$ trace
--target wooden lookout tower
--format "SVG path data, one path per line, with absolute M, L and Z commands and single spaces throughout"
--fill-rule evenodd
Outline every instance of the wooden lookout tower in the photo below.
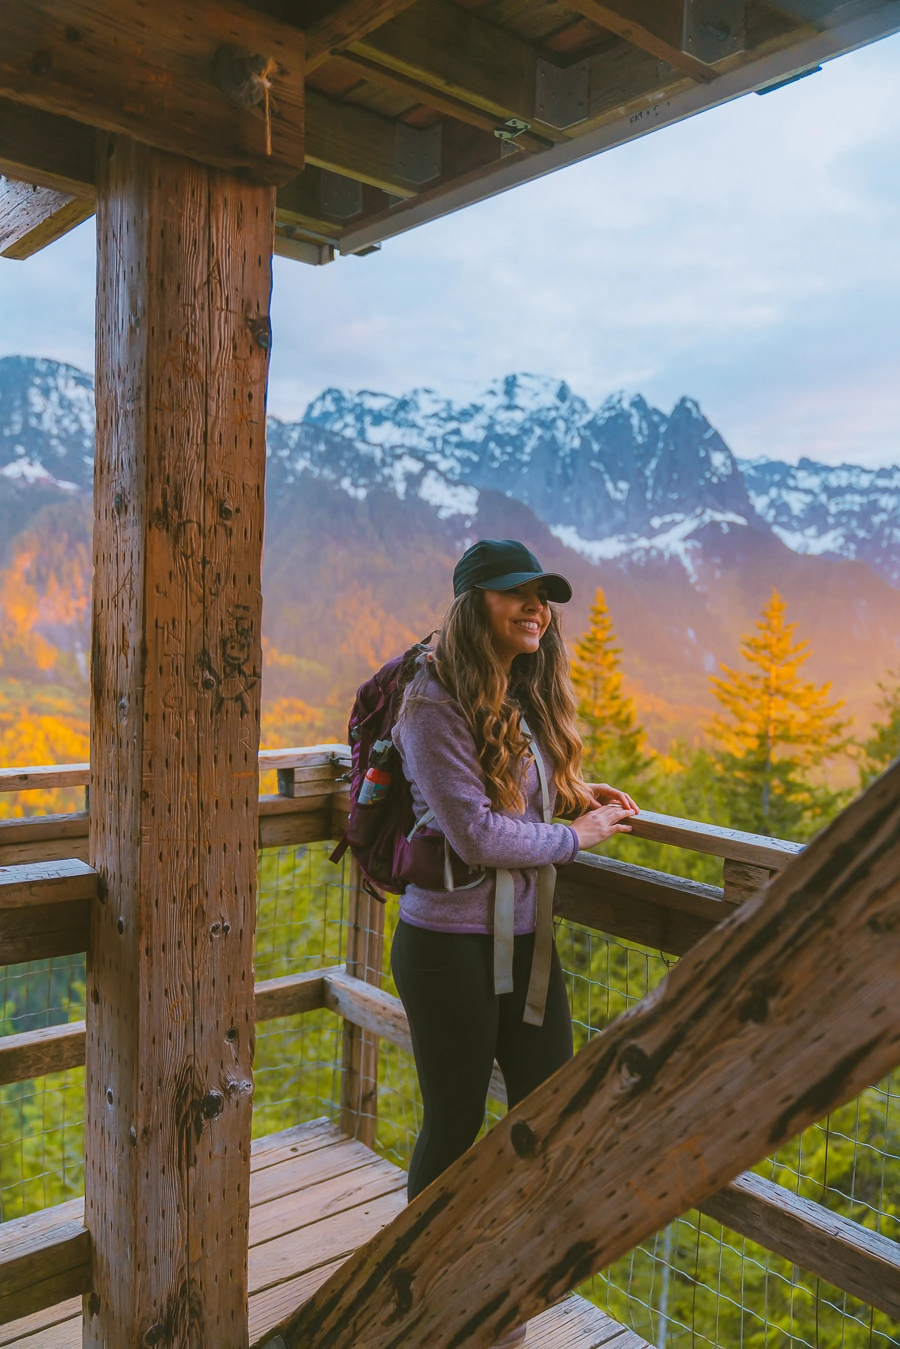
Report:
M 900 767 L 886 774 L 808 849 L 648 816 L 647 835 L 726 858 L 724 891 L 584 856 L 560 878 L 561 905 L 571 920 L 682 956 L 662 990 L 615 1022 L 406 1209 L 394 1174 L 367 1154 L 375 1036 L 406 1043 L 402 1012 L 380 988 L 364 946 L 381 921 L 357 894 L 345 966 L 253 986 L 258 848 L 335 837 L 343 804 L 331 746 L 263 760 L 282 771 L 280 798 L 259 798 L 260 621 L 269 317 L 272 251 L 315 265 L 370 251 L 395 234 L 749 92 L 772 89 L 900 28 L 898 0 L 92 0 L 2 0 L 0 17 L 0 255 L 22 260 L 96 212 L 98 247 L 91 763 L 39 779 L 90 786 L 89 810 L 0 830 L 0 961 L 87 951 L 85 1024 L 0 1040 L 0 1083 L 86 1063 L 85 1199 L 0 1226 L 0 1344 L 108 1349 L 247 1349 L 281 1336 L 288 1349 L 479 1349 L 525 1318 L 548 1316 L 545 1344 L 632 1347 L 644 1342 L 566 1294 L 694 1205 L 900 1319 L 900 1258 L 894 1242 L 739 1174 L 900 1062 Z M 341 1139 L 311 1127 L 251 1142 L 256 1022 L 325 1005 L 346 1019 Z M 357 1199 L 355 1238 L 332 1250 L 309 1195 L 370 1164 L 375 1219 Z M 265 1282 L 270 1239 L 305 1232 L 279 1247 L 279 1277 Z

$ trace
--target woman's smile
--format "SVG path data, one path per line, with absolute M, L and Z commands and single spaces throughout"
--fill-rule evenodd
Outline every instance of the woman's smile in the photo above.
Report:
M 545 584 L 539 579 L 507 590 L 497 591 L 485 589 L 483 593 L 493 646 L 497 656 L 508 670 L 517 655 L 532 654 L 538 650 L 542 638 L 549 624 L 551 615 Z

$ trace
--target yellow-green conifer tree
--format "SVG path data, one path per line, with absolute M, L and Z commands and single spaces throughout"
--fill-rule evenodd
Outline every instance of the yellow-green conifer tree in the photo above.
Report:
M 722 665 L 723 676 L 711 678 L 712 688 L 725 714 L 716 716 L 710 728 L 720 748 L 716 756 L 731 825 L 756 832 L 802 838 L 813 832 L 839 807 L 841 797 L 810 778 L 824 763 L 848 748 L 847 723 L 838 716 L 844 702 L 830 700 L 831 684 L 818 685 L 802 679 L 798 672 L 810 655 L 809 642 L 795 640 L 797 624 L 786 621 L 786 603 L 775 589 L 763 610 L 755 634 L 743 636 L 740 652 L 751 668 L 743 671 Z
M 578 700 L 578 714 L 582 729 L 584 774 L 587 781 L 605 781 L 627 789 L 644 771 L 651 761 L 645 752 L 643 727 L 638 723 L 634 702 L 624 691 L 620 648 L 616 645 L 614 629 L 603 589 L 599 587 L 591 610 L 589 627 L 575 645 L 572 666 L 572 677 Z
M 894 681 L 891 685 L 879 682 L 878 687 L 882 695 L 878 705 L 879 710 L 886 714 L 884 720 L 872 724 L 870 737 L 862 744 L 862 760 L 860 773 L 861 785 L 866 786 L 900 755 L 900 670 L 888 676 Z

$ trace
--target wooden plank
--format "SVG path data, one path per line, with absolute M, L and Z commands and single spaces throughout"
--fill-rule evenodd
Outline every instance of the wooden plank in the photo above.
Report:
M 19 181 L 34 182 L 44 187 L 76 197 L 92 198 L 95 193 L 95 136 L 92 129 L 69 118 L 59 116 L 0 97 L 0 173 Z
M 85 1065 L 85 1022 L 77 1021 L 57 1026 L 0 1037 L 0 1085 L 34 1078 L 45 1074 Z M 342 973 L 342 966 L 332 970 L 316 970 L 256 983 L 254 993 L 254 1018 L 258 1021 L 293 1015 L 324 1007 L 325 979 L 330 973 Z
M 64 1319 L 48 1327 L 44 1327 L 37 1330 L 21 1343 L 20 1349 L 82 1349 L 82 1316 L 80 1310 L 76 1317 Z M 18 1341 L 11 1342 L 18 1345 Z
M 177 1324 L 179 1341 L 246 1349 L 246 1257 L 252 1088 L 254 920 L 256 906 L 262 524 L 274 191 L 122 139 L 98 156 L 98 351 L 93 606 L 91 855 L 107 886 L 106 903 L 93 905 L 87 999 L 86 1220 L 94 1242 L 96 1299 L 85 1327 L 85 1346 L 160 1343 Z
M 187 13 L 178 0 L 154 0 L 151 20 L 141 0 L 5 0 L 3 11 L 3 61 L 0 65 L 0 95 L 58 114 L 224 169 L 248 171 L 266 183 L 286 182 L 303 168 L 303 105 L 304 34 L 234 0 L 198 0 Z M 226 44 L 270 60 L 270 151 L 263 100 L 251 107 L 234 106 L 216 84 L 215 55 Z
M 82 952 L 87 947 L 90 899 L 98 893 L 98 877 L 95 871 L 82 862 L 72 859 L 61 862 L 38 862 L 27 865 L 0 867 L 0 964 L 9 964 Z
M 557 129 L 540 122 L 535 116 L 537 50 L 510 31 L 481 18 L 449 0 L 418 0 L 414 7 L 354 43 L 351 52 L 475 106 L 496 117 L 498 125 L 510 117 L 522 118 L 553 142 L 565 138 Z
M 603 28 L 615 33 L 641 49 L 659 58 L 699 82 L 707 83 L 715 78 L 715 71 L 683 50 L 684 12 L 684 0 L 617 0 L 613 3 L 601 3 L 597 0 L 567 0 L 567 6 Z
M 748 863 L 773 870 L 781 870 L 797 855 L 802 852 L 804 845 L 774 838 L 750 834 L 742 831 L 642 810 L 631 822 L 634 836 L 720 857 Z
M 324 980 L 328 970 L 313 970 L 305 972 L 257 982 L 254 991 L 254 1017 L 257 1022 L 293 1015 L 323 1007 L 325 992 Z
M 376 1199 L 341 1212 L 251 1249 L 249 1257 L 251 1295 L 294 1277 L 300 1271 L 322 1265 L 350 1255 L 362 1244 L 372 1239 L 404 1209 L 406 1200 L 403 1190 L 395 1190 Z
M 0 1085 L 32 1079 L 47 1074 L 83 1066 L 85 1061 L 85 1021 L 76 1021 L 57 1026 L 0 1037 Z
M 310 812 L 294 811 L 288 814 L 260 817 L 258 829 L 259 847 L 264 848 L 284 847 L 325 840 L 335 836 L 332 831 L 330 807 L 324 809 Z
M 495 115 L 409 75 L 401 73 L 355 52 L 342 52 L 332 58 L 331 66 L 384 89 L 407 95 L 416 102 L 463 123 L 493 132 L 499 124 Z M 554 143 L 531 132 L 525 132 L 515 138 L 519 149 L 542 150 Z
M 38 904 L 43 905 L 93 899 L 98 895 L 99 879 L 97 872 L 86 864 L 74 859 L 68 859 L 61 862 L 39 862 L 26 865 L 0 866 L 0 910 L 12 909 Z
M 377 1121 L 378 1075 L 378 1037 L 372 1032 L 345 1019 L 342 1037 L 342 1064 L 340 1110 L 340 1125 L 342 1132 L 374 1149 Z M 366 891 L 357 864 L 351 861 L 347 937 L 346 974 L 380 990 L 383 969 L 385 906 Z
M 406 1189 L 406 1173 L 370 1152 L 365 1162 L 354 1166 L 345 1165 L 337 1174 L 324 1176 L 314 1184 L 299 1191 L 286 1189 L 284 1195 L 254 1207 L 251 1233 L 251 1246 L 256 1246 L 318 1222 L 323 1218 L 355 1206 Z
M 310 73 L 329 60 L 333 53 L 342 49 L 408 8 L 415 0 L 344 0 L 306 30 L 306 72 Z
M 7 1346 L 22 1344 L 22 1349 L 29 1349 L 30 1344 L 29 1337 L 39 1332 L 61 1326 L 77 1318 L 76 1322 L 79 1336 L 81 1331 L 81 1319 L 82 1299 L 80 1295 L 76 1298 L 70 1298 L 61 1303 L 6 1324 L 0 1324 L 0 1349 L 7 1349 Z M 60 1333 L 61 1342 L 65 1343 L 66 1332 L 63 1328 Z
M 52 1209 L 40 1211 L 0 1225 L 0 1323 L 10 1322 L 91 1290 L 91 1251 L 90 1238 L 83 1224 L 83 1200 L 77 1199 Z
M 64 764 L 6 768 L 0 769 L 0 791 L 15 791 L 64 787 L 67 788 L 85 786 L 90 784 L 90 763 L 85 763 Z
M 83 899 L 18 908 L 0 909 L 0 965 L 24 963 L 30 961 L 75 954 L 85 951 L 89 942 L 89 903 Z
M 900 768 L 898 763 L 874 784 L 753 900 L 741 906 L 670 970 L 665 982 L 601 1033 L 434 1182 L 387 1229 L 348 1260 L 294 1316 L 284 1334 L 288 1349 L 385 1349 L 388 1344 L 426 1342 L 435 1349 L 465 1342 L 478 1349 L 541 1310 L 712 1194 L 798 1133 L 881 1078 L 900 1061 L 900 1003 L 895 994 L 900 948 Z
M 92 200 L 82 200 L 57 190 L 7 179 L 0 180 L 0 256 L 15 260 L 23 260 L 63 235 L 93 214 L 94 206 Z
M 754 1173 L 746 1173 L 699 1205 L 702 1212 L 741 1235 L 761 1245 L 891 1317 L 900 1321 L 900 1244 Z
M 412 1048 L 406 1016 L 399 999 L 372 985 L 341 972 L 325 976 L 325 1006 L 376 1036 L 383 1037 L 411 1054 Z
M 559 916 L 603 933 L 674 955 L 683 955 L 734 909 L 720 889 L 612 859 L 581 852 L 575 862 L 558 869 L 555 909 Z
M 396 152 L 398 123 L 359 106 L 330 99 L 310 88 L 307 92 L 307 128 L 306 157 L 308 163 L 374 186 L 394 195 L 409 197 L 415 193 L 417 185 L 400 171 Z
M 259 751 L 258 762 L 260 772 L 292 767 L 303 777 L 327 776 L 330 769 L 332 781 L 340 765 L 349 762 L 350 748 L 342 743 Z M 87 787 L 90 783 L 90 763 L 76 763 L 4 768 L 0 770 L 0 791 L 18 791 L 35 789 Z
M 753 896 L 776 874 L 773 870 L 726 858 L 723 864 L 723 887 L 725 899 L 733 903 L 740 903 Z

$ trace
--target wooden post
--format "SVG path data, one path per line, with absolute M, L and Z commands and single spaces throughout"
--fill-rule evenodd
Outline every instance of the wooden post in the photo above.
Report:
M 345 1020 L 343 1034 L 340 1128 L 343 1132 L 374 1148 L 377 1120 L 378 1036 Z M 363 888 L 358 867 L 351 862 L 350 904 L 346 964 L 348 974 L 380 988 L 383 964 L 385 906 L 376 900 Z
M 97 443 L 95 491 L 90 858 L 100 875 L 101 901 L 94 904 L 87 981 L 86 1219 L 94 1250 L 94 1291 L 85 1301 L 85 1346 L 244 1347 L 247 1343 L 247 1248 L 253 1040 L 253 944 L 256 894 L 262 525 L 274 190 L 105 133 L 98 137 Z

